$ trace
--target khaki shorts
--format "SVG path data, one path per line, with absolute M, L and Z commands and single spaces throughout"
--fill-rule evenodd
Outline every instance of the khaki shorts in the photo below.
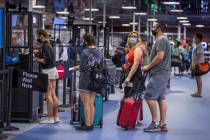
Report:
M 43 69 L 40 71 L 44 74 L 47 74 L 48 75 L 48 79 L 51 80 L 59 79 L 58 78 L 58 72 L 56 68 L 57 67 L 53 67 L 55 68 Z

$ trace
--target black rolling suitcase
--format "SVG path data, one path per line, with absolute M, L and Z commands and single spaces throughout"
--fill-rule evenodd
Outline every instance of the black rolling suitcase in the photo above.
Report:
M 79 108 L 81 100 L 80 102 L 80 96 L 78 91 L 74 91 L 73 94 L 72 99 L 73 103 L 71 107 L 71 117 L 70 124 L 80 124 L 80 112 Z

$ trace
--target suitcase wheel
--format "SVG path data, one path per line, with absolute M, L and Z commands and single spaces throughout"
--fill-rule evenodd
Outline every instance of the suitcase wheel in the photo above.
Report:
M 123 128 L 126 130 L 128 130 L 128 125 L 127 125 Z
M 103 120 L 101 118 L 100 123 L 100 128 L 104 127 L 103 126 Z

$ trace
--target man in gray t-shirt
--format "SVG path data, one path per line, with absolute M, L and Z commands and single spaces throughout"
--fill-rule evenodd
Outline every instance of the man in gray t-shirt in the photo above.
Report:
M 155 44 L 152 49 L 151 54 L 151 61 L 148 65 L 143 67 L 143 70 L 149 72 L 149 79 L 146 90 L 145 91 L 145 98 L 149 106 L 151 112 L 152 118 L 152 123 L 146 128 L 143 130 L 146 132 L 167 131 L 166 123 L 166 119 L 167 105 L 165 97 L 165 90 L 166 84 L 170 77 L 171 63 L 171 51 L 170 44 L 168 40 L 164 35 L 163 32 L 164 32 L 166 27 L 164 23 L 158 22 L 154 22 L 152 32 L 155 37 L 156 37 L 156 41 Z M 158 102 L 160 109 L 160 120 L 158 120 L 157 109 L 156 101 L 157 102 Z
M 150 74 L 165 74 L 163 73 L 167 72 L 171 70 L 171 53 L 169 40 L 164 36 L 159 36 L 161 37 L 157 38 L 156 42 L 153 48 L 152 47 L 151 56 L 150 55 L 152 61 L 156 56 L 158 51 L 159 52 L 162 52 L 160 51 L 164 52 L 164 57 L 162 61 L 161 61 L 156 65 L 150 69 Z

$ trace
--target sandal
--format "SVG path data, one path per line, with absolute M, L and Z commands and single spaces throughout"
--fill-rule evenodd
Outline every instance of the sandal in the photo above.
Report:
M 200 94 L 196 93 L 195 94 L 191 94 L 192 97 L 202 97 Z

